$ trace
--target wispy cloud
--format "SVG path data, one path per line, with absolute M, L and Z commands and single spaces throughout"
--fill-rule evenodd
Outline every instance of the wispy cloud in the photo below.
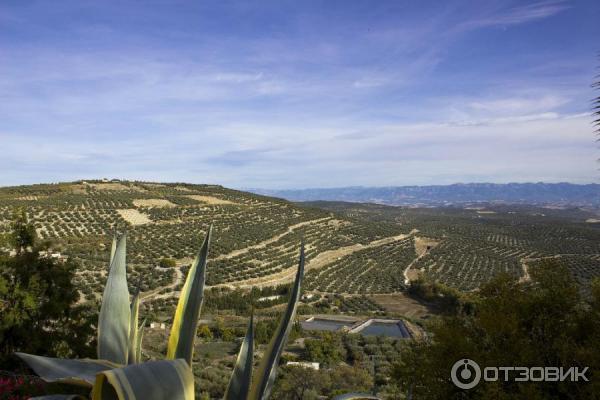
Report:
M 505 26 L 516 25 L 551 17 L 571 7 L 565 0 L 550 1 L 543 1 L 525 5 L 521 5 L 504 10 L 494 12 L 490 15 L 482 16 L 472 19 L 460 25 L 464 28 L 478 28 L 492 26 Z
M 597 24 L 581 23 L 591 13 L 573 2 L 539 2 L 526 5 L 472 1 L 403 3 L 389 1 L 346 4 L 299 2 L 274 4 L 182 1 L 174 8 L 170 2 L 153 2 L 142 9 L 134 3 L 67 2 L 55 7 L 44 2 L 13 3 L 2 10 L 0 33 L 0 184 L 111 176 L 135 179 L 208 182 L 240 187 L 283 187 L 449 183 L 453 181 L 535 179 L 583 181 L 596 179 L 596 156 L 586 112 L 590 99 L 588 77 L 593 75 L 595 42 L 600 30 Z M 527 28 L 544 30 L 526 37 L 519 30 L 484 31 L 479 28 L 530 23 Z M 562 26 L 573 28 L 571 36 L 550 24 L 533 24 L 556 15 Z
M 218 73 L 213 77 L 215 81 L 222 82 L 231 82 L 235 83 L 250 82 L 255 82 L 260 80 L 264 77 L 262 73 L 241 73 L 229 72 L 227 73 Z
M 254 148 L 242 150 L 227 151 L 215 156 L 209 158 L 207 162 L 226 166 L 241 167 L 260 162 L 265 163 L 272 163 L 273 161 L 272 156 L 276 149 L 270 148 Z
M 570 102 L 566 97 L 554 95 L 537 95 L 539 96 L 520 97 L 504 98 L 500 99 L 488 100 L 483 99 L 469 103 L 468 106 L 475 110 L 500 114 L 525 114 L 538 111 L 544 111 L 553 110 Z

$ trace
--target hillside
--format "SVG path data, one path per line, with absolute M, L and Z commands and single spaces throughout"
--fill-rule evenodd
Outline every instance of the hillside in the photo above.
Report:
M 289 282 L 294 272 L 300 241 L 305 240 L 308 260 L 305 289 L 318 293 L 340 293 L 346 296 L 402 293 L 408 281 L 424 273 L 446 284 L 462 290 L 473 290 L 499 272 L 508 272 L 526 280 L 528 268 L 547 258 L 562 258 L 584 288 L 592 277 L 600 275 L 600 227 L 593 213 L 576 208 L 564 209 L 485 204 L 478 207 L 410 208 L 348 203 L 321 202 L 298 205 L 286 201 L 211 185 L 165 184 L 142 182 L 111 182 L 90 181 L 0 188 L 0 232 L 7 233 L 14 210 L 24 208 L 42 240 L 52 240 L 52 251 L 80 262 L 77 285 L 88 300 L 97 299 L 104 280 L 112 232 L 116 229 L 128 233 L 129 282 L 136 283 L 139 275 L 145 300 L 169 301 L 181 285 L 181 278 L 209 225 L 213 224 L 214 231 L 207 282 L 210 287 L 241 288 L 272 286 Z M 159 261 L 164 258 L 175 259 L 176 267 L 159 266 Z
M 0 188 L 0 230 L 7 233 L 15 209 L 24 208 L 42 240 L 51 240 L 53 251 L 81 262 L 79 283 L 87 298 L 92 299 L 97 295 L 103 283 L 112 233 L 115 229 L 128 232 L 128 263 L 131 275 L 130 282 L 137 282 L 137 275 L 142 274 L 142 291 L 147 292 L 169 291 L 177 288 L 180 283 L 181 270 L 191 261 L 208 226 L 212 223 L 214 233 L 211 245 L 211 265 L 207 278 L 208 285 L 248 286 L 282 283 L 291 280 L 296 263 L 301 238 L 305 240 L 309 270 L 317 267 L 338 251 L 345 254 L 351 246 L 378 246 L 378 240 L 392 243 L 404 237 L 408 230 L 393 223 L 380 224 L 339 218 L 330 212 L 309 208 L 301 208 L 289 202 L 227 189 L 219 186 L 130 182 L 108 182 L 90 181 L 82 182 Z M 157 265 L 163 257 L 177 260 L 178 267 L 165 270 Z
M 579 185 L 567 183 L 513 183 L 503 184 L 481 183 L 423 186 L 371 187 L 350 187 L 323 189 L 279 190 L 251 190 L 254 192 L 283 198 L 293 201 L 314 201 L 319 200 L 332 201 L 367 202 L 391 205 L 414 205 L 433 206 L 482 202 L 492 202 L 512 204 L 589 206 L 594 207 L 600 206 L 600 184 Z
M 417 259 L 398 253 L 398 248 L 390 249 L 376 255 L 363 254 L 363 260 L 344 260 L 339 263 L 347 275 L 348 264 L 353 265 L 360 261 L 386 258 L 391 255 L 405 265 L 404 280 L 411 280 L 423 273 L 445 284 L 463 290 L 474 290 L 499 272 L 507 272 L 524 279 L 528 279 L 528 270 L 543 261 L 551 259 L 566 265 L 584 292 L 588 292 L 590 280 L 600 275 L 600 225 L 596 214 L 579 208 L 543 208 L 532 206 L 518 206 L 486 204 L 473 207 L 412 208 L 338 202 L 304 203 L 308 207 L 319 207 L 355 221 L 374 223 L 391 221 L 419 232 L 414 237 Z M 329 268 L 324 268 L 314 280 L 308 279 L 313 287 L 346 287 L 346 283 L 332 277 L 346 276 L 337 272 L 328 278 Z M 339 283 L 324 283 L 333 280 Z

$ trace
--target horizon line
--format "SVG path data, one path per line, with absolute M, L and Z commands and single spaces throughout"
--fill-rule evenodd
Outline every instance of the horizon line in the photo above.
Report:
M 161 181 L 137 180 L 114 178 L 89 178 L 87 179 L 78 179 L 71 181 L 39 182 L 37 183 L 25 183 L 14 185 L 6 185 L 0 184 L 0 189 L 40 185 L 49 185 L 72 184 L 86 182 L 94 182 L 98 181 L 108 183 L 117 181 L 122 182 L 140 183 L 179 184 L 218 186 L 229 189 L 252 192 L 255 191 L 269 191 L 273 192 L 292 191 L 320 190 L 359 189 L 380 189 L 395 188 L 418 187 L 440 187 L 478 185 L 495 185 L 499 186 L 506 185 L 537 185 L 541 184 L 548 185 L 557 185 L 566 184 L 576 186 L 600 186 L 600 183 L 595 182 L 581 183 L 576 183 L 565 181 L 550 182 L 548 181 L 528 181 L 520 182 L 516 181 L 506 182 L 492 182 L 488 181 L 472 182 L 457 182 L 446 184 L 437 184 L 405 185 L 401 184 L 393 185 L 357 185 L 322 187 L 312 187 L 278 188 L 244 187 L 226 186 L 218 183 L 202 182 L 168 181 Z

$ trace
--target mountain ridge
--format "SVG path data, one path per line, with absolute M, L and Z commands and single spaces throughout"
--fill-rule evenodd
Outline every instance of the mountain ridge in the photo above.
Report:
M 456 204 L 485 203 L 527 204 L 536 205 L 577 206 L 587 206 L 596 207 L 600 206 L 600 184 L 593 183 L 585 184 L 536 182 L 538 183 L 508 183 L 504 184 L 490 183 L 459 183 L 447 185 L 401 186 L 368 187 L 360 186 L 354 186 L 334 188 L 317 188 L 278 190 L 258 189 L 245 189 L 253 193 L 279 197 L 293 201 L 342 201 L 404 206 L 416 205 L 435 206 Z

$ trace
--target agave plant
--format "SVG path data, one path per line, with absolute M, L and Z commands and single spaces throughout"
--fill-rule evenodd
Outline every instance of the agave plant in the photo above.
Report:
M 126 235 L 113 239 L 111 250 L 109 271 L 98 320 L 98 359 L 60 359 L 20 353 L 15 353 L 45 381 L 76 385 L 89 388 L 91 400 L 123 400 L 194 399 L 194 377 L 192 371 L 193 350 L 204 293 L 206 269 L 211 232 L 210 227 L 203 243 L 188 273 L 179 299 L 170 333 L 165 360 L 141 362 L 141 347 L 144 323 L 140 327 L 138 319 L 140 298 L 139 286 L 131 301 L 126 279 Z M 291 329 L 299 298 L 304 269 L 304 248 L 302 244 L 298 269 L 292 292 L 285 312 L 259 366 L 257 373 L 253 375 L 254 333 L 254 323 L 251 315 L 246 334 L 240 349 L 236 364 L 225 395 L 225 399 L 248 400 L 264 400 L 268 398 L 274 383 L 278 362 Z M 83 397 L 76 395 L 52 395 L 39 397 L 34 399 L 78 399 Z

